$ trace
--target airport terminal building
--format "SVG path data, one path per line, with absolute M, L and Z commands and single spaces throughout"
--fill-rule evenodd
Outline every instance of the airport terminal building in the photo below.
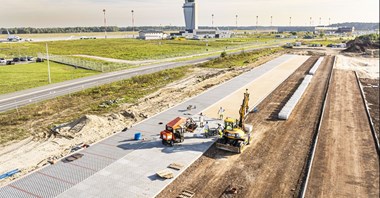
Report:
M 156 40 L 167 39 L 168 37 L 168 35 L 162 31 L 154 30 L 144 30 L 139 32 L 139 37 L 138 37 L 139 39 L 148 40 Z
M 224 31 L 216 29 L 199 29 L 198 26 L 198 22 L 197 5 L 196 0 L 185 0 L 185 2 L 183 6 L 185 21 L 185 31 L 181 31 L 178 33 L 174 33 L 170 35 L 173 37 L 184 37 L 190 39 L 197 39 L 216 38 L 230 38 L 232 35 L 232 33 L 228 31 Z
M 198 20 L 197 7 L 196 0 L 185 0 L 183 7 L 185 23 L 185 30 L 178 32 L 169 34 L 171 38 L 182 37 L 189 39 L 197 39 L 218 38 L 230 38 L 233 34 L 232 32 L 224 30 L 214 29 L 198 29 Z M 161 31 L 151 30 L 146 31 L 139 31 L 139 39 L 149 40 L 158 39 L 166 39 L 170 37 L 163 32 Z

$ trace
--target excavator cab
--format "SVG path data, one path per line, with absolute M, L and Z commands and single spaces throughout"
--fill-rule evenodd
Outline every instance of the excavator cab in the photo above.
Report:
M 177 117 L 177 118 L 173 120 L 166 125 L 165 130 L 160 133 L 160 138 L 162 139 L 162 143 L 165 145 L 174 146 L 175 143 L 182 143 L 184 140 L 184 134 L 189 131 L 189 132 L 193 132 L 197 127 L 197 126 L 193 119 L 189 118 L 185 118 Z
M 227 117 L 224 122 L 225 124 L 225 125 L 224 129 L 229 130 L 234 130 L 232 129 L 236 127 L 236 125 L 235 120 Z
M 233 139 L 235 140 L 240 139 L 244 139 L 245 137 L 246 136 L 244 131 L 239 127 L 237 121 L 230 118 L 226 118 L 225 120 L 225 124 L 224 133 L 225 138 L 229 139 Z

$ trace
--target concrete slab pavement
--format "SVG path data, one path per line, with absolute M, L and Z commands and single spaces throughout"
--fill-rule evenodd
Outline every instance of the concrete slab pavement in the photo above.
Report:
M 78 152 L 84 154 L 82 158 L 70 163 L 60 162 L 52 166 L 46 167 L 18 180 L 0 189 L 0 197 L 111 197 L 154 197 L 174 180 L 163 180 L 156 176 L 156 172 L 166 169 L 172 163 L 182 163 L 185 167 L 179 171 L 171 170 L 176 178 L 205 152 L 213 143 L 216 138 L 197 138 L 191 133 L 187 133 L 184 143 L 170 147 L 163 146 L 159 137 L 159 132 L 164 129 L 164 125 L 159 125 L 160 121 L 165 124 L 178 116 L 185 117 L 187 105 L 196 105 L 197 109 L 191 113 L 197 113 L 210 110 L 208 121 L 211 127 L 215 127 L 220 121 L 210 117 L 217 112 L 211 108 L 218 108 L 222 104 L 231 107 L 230 112 L 238 111 L 243 97 L 240 91 L 245 91 L 245 86 L 255 91 L 251 102 L 258 101 L 271 93 L 271 89 L 266 86 L 280 84 L 297 68 L 308 58 L 292 55 L 284 55 L 227 82 L 146 120 L 137 124 L 126 132 L 118 133 L 97 143 L 86 149 Z M 135 132 L 142 132 L 145 141 L 131 141 Z M 198 128 L 195 134 L 202 134 L 203 130 Z M 198 120 L 198 115 L 192 114 L 195 120 Z M 240 105 L 235 107 L 232 102 Z M 277 76 L 272 78 L 262 76 Z M 235 94 L 229 96 L 230 92 Z M 266 82 L 261 86 L 262 81 Z
M 204 114 L 210 117 L 218 118 L 218 111 L 221 106 L 224 110 L 225 108 L 224 117 L 239 118 L 239 110 L 245 93 L 247 88 L 250 95 L 249 107 L 252 108 L 256 106 L 267 96 L 271 93 L 284 81 L 302 65 L 309 57 L 307 56 L 299 56 L 284 62 L 278 65 L 278 67 L 272 69 L 271 71 L 264 74 L 258 78 L 254 79 L 250 82 L 233 92 L 229 95 L 218 102 L 212 105 L 206 110 L 205 109 Z

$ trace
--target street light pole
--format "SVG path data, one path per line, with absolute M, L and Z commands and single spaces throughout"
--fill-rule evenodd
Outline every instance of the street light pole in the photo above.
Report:
M 135 38 L 134 31 L 135 31 L 134 28 L 134 10 L 131 10 L 132 18 L 132 30 L 133 38 Z
M 312 26 L 312 17 L 310 17 L 310 26 Z
M 49 54 L 48 49 L 48 45 L 46 42 L 46 50 L 47 56 L 46 54 L 48 65 L 48 83 L 51 84 L 51 74 L 50 67 Z
M 236 33 L 238 29 L 238 15 L 234 16 L 236 17 Z
M 273 24 L 273 16 L 271 16 L 271 20 L 270 25 L 272 28 Z
M 259 16 L 256 16 L 256 33 L 258 33 L 258 20 Z
M 289 17 L 289 26 L 293 25 L 292 24 L 292 17 Z
M 107 39 L 107 28 L 106 13 L 106 9 L 103 9 L 104 17 L 104 27 L 105 35 L 105 39 Z
M 214 14 L 212 14 L 212 27 L 214 27 Z

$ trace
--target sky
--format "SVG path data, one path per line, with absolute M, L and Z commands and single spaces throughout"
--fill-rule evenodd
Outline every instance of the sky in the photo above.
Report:
M 135 12 L 135 26 L 156 26 L 177 25 L 184 26 L 184 20 L 182 6 L 185 0 L 0 0 L 0 27 L 56 27 L 99 26 L 103 26 L 103 9 L 106 9 L 107 24 L 111 26 L 116 26 L 123 27 L 132 25 L 131 9 Z M 254 26 L 256 23 L 256 16 L 258 16 L 258 24 L 261 26 L 270 26 L 270 17 L 273 16 L 273 25 L 278 26 L 284 26 L 289 25 L 289 18 L 292 17 L 292 25 L 309 25 L 311 16 L 313 25 L 319 25 L 321 20 L 321 24 L 328 25 L 330 17 L 331 23 L 348 22 L 379 22 L 379 0 L 196 0 L 198 5 L 199 26 L 211 26 L 212 22 L 211 14 L 214 14 L 214 24 L 217 26 L 235 26 L 236 15 L 238 15 L 238 26 Z

